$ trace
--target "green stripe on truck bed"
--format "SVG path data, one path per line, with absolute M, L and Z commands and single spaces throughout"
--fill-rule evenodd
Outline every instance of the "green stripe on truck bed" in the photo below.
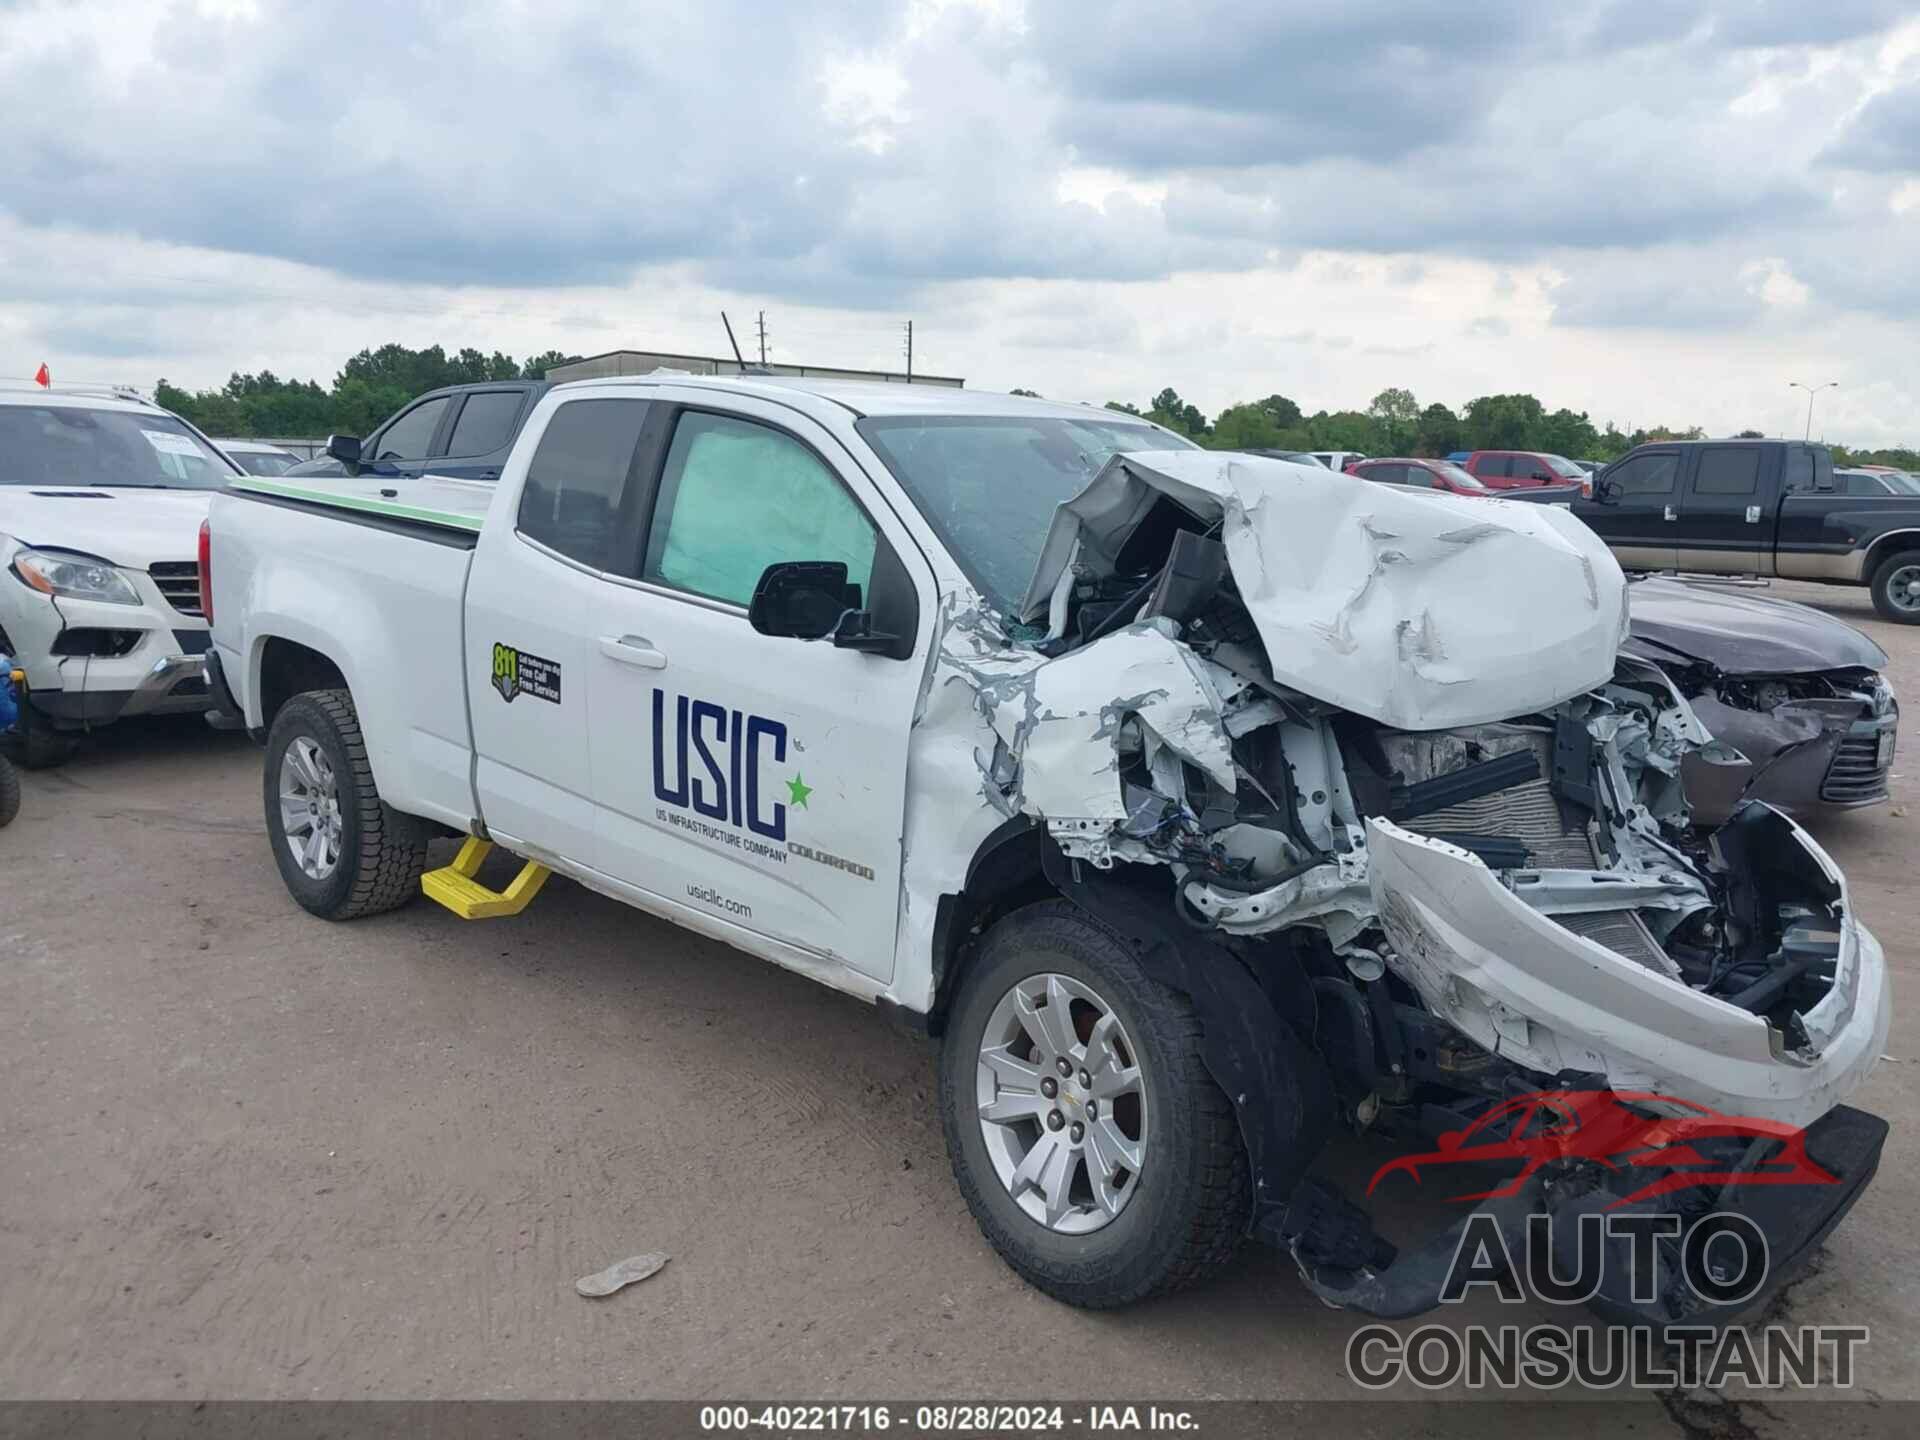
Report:
M 472 516 L 402 504 L 397 502 L 343 494 L 335 490 L 294 485 L 256 477 L 231 482 L 230 488 L 237 491 L 257 493 L 330 507 L 388 516 L 477 533 L 482 529 L 482 520 Z

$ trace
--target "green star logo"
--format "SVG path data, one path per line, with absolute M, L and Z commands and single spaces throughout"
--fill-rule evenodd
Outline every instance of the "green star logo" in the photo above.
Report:
M 790 792 L 789 804 L 796 808 L 808 808 L 808 799 L 814 788 L 806 785 L 802 776 L 797 773 L 794 777 L 786 782 Z

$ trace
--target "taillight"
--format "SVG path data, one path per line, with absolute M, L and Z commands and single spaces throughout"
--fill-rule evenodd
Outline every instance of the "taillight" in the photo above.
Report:
M 199 597 L 202 614 L 210 627 L 213 619 L 210 534 L 210 522 L 204 519 L 199 531 L 197 556 Z

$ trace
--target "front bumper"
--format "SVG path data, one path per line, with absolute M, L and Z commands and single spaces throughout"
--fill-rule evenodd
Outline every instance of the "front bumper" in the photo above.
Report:
M 93 727 L 142 714 L 198 713 L 210 708 L 204 665 L 211 634 L 197 613 L 176 609 L 146 572 L 124 571 L 144 602 L 133 606 L 63 598 L 56 602 L 0 573 L 0 620 L 16 647 L 16 661 L 26 673 L 31 720 L 59 730 Z M 111 641 L 98 649 L 87 641 Z
M 1791 1051 L 1764 1018 L 1692 988 L 1568 929 L 1528 905 L 1471 853 L 1376 819 L 1367 822 L 1370 879 L 1397 970 L 1432 1010 L 1478 1045 L 1542 1075 L 1599 1073 L 1615 1090 L 1663 1093 L 1732 1115 L 1810 1125 L 1854 1093 L 1879 1061 L 1890 1022 L 1890 981 L 1883 949 L 1855 919 L 1842 875 L 1813 839 L 1783 816 L 1767 812 L 1780 844 L 1797 844 L 1839 891 L 1841 940 L 1829 993 L 1803 1016 L 1808 1045 Z
M 1744 799 L 1759 800 L 1798 816 L 1863 807 L 1886 802 L 1900 710 L 1889 694 L 1877 715 L 1872 704 L 1862 703 L 1851 713 L 1840 712 L 1841 702 L 1783 705 L 1774 714 L 1737 709 L 1714 700 L 1694 700 L 1694 709 L 1716 738 L 1744 757 L 1738 763 L 1712 763 L 1697 751 L 1684 758 L 1682 770 L 1687 800 L 1696 825 L 1711 826 L 1724 822 Z
M 29 702 L 37 713 L 61 728 L 97 726 L 140 715 L 198 713 L 211 708 L 203 655 L 163 654 L 153 660 L 133 687 L 125 689 L 100 687 L 29 692 Z
M 1417 1316 L 1441 1304 L 1468 1228 L 1489 1221 L 1500 1232 L 1506 1257 L 1524 1267 L 1534 1216 L 1550 1217 L 1554 1276 L 1583 1274 L 1578 1247 L 1581 1215 L 1683 1214 L 1683 1227 L 1715 1214 L 1739 1214 L 1752 1221 L 1766 1240 L 1766 1266 L 1755 1287 L 1732 1304 L 1703 1297 L 1685 1274 L 1681 1239 L 1662 1240 L 1654 1247 L 1650 1272 L 1637 1269 L 1630 1238 L 1605 1238 L 1597 1290 L 1585 1303 L 1609 1323 L 1632 1326 L 1723 1325 L 1766 1304 L 1804 1271 L 1814 1252 L 1852 1208 L 1875 1175 L 1889 1126 L 1880 1117 L 1841 1105 L 1805 1129 L 1802 1138 L 1808 1156 L 1836 1180 L 1832 1185 L 1726 1184 L 1710 1195 L 1684 1191 L 1642 1206 L 1615 1207 L 1620 1195 L 1606 1186 L 1616 1178 L 1589 1164 L 1558 1173 L 1540 1172 L 1510 1196 L 1488 1201 L 1419 1247 L 1395 1254 L 1386 1265 L 1345 1267 L 1312 1263 L 1295 1247 L 1295 1258 L 1307 1287 L 1328 1304 L 1389 1318 Z

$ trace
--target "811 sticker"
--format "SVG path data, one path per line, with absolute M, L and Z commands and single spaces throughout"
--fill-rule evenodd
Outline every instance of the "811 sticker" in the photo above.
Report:
M 558 663 L 506 645 L 495 643 L 492 649 L 492 684 L 506 702 L 510 702 L 518 695 L 525 694 L 556 704 L 561 703 L 561 667 Z

